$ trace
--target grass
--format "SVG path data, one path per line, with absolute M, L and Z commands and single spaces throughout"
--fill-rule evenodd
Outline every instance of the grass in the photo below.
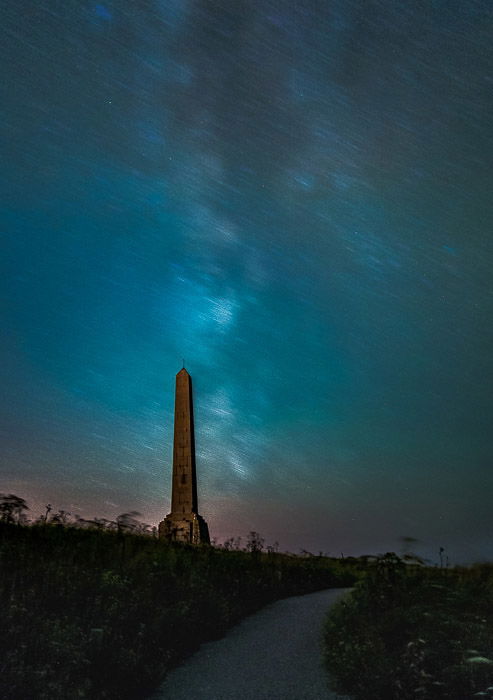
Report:
M 354 592 L 338 603 L 330 612 L 325 628 L 325 658 L 336 690 L 360 700 L 432 700 L 436 699 L 461 700 L 493 697 L 493 565 L 487 564 L 449 570 L 419 566 L 409 566 L 394 555 L 387 555 L 379 560 L 356 586 Z
M 254 546 L 251 552 L 165 543 L 150 536 L 41 523 L 29 526 L 2 522 L 0 528 L 0 694 L 3 700 L 69 700 L 82 698 L 130 700 L 144 697 L 156 687 L 168 669 L 196 649 L 202 641 L 219 637 L 235 622 L 269 602 L 285 596 L 306 593 L 324 588 L 352 585 L 358 576 L 356 566 L 324 557 L 300 557 L 272 552 L 264 553 Z

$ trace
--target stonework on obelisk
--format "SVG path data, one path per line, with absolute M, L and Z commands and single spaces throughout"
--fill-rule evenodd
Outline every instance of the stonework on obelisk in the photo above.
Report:
M 170 540 L 196 544 L 210 543 L 207 523 L 198 513 L 196 469 L 195 457 L 194 422 L 191 378 L 184 367 L 176 376 L 173 459 L 172 493 L 171 512 L 159 525 L 159 536 Z

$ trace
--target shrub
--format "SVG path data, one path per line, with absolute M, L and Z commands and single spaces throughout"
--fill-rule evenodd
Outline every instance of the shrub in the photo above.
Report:
M 474 697 L 493 697 L 493 565 L 480 565 L 467 569 L 446 570 L 421 566 L 408 566 L 393 554 L 381 558 L 370 568 L 366 577 L 357 584 L 353 593 L 338 603 L 330 612 L 325 627 L 325 660 L 338 692 L 351 694 L 358 700 L 407 700 L 413 698 L 428 700 L 442 698 L 461 700 Z

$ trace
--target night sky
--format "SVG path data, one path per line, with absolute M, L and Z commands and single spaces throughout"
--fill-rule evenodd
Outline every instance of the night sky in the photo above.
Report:
M 85 517 L 109 517 L 134 509 L 153 526 L 169 512 L 175 375 L 185 362 L 194 384 L 200 510 L 218 541 L 255 530 L 283 550 L 353 554 L 400 551 L 402 535 L 419 539 L 413 550 L 436 561 L 442 545 L 453 562 L 493 557 L 492 383 L 493 371 L 493 193 L 493 3 L 485 0 L 4 0 L 0 11 L 2 172 L 1 341 L 1 491 L 25 497 L 35 518 L 47 503 Z

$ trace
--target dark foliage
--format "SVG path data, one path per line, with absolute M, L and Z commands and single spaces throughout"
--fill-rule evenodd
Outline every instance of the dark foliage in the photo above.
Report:
M 130 533 L 127 521 L 115 531 L 104 529 L 95 521 L 92 527 L 67 527 L 58 520 L 26 527 L 5 518 L 0 524 L 0 667 L 0 696 L 5 700 L 65 700 L 75 698 L 103 698 L 123 700 L 143 697 L 155 687 L 169 668 L 195 649 L 200 642 L 220 636 L 233 623 L 272 600 L 285 596 L 304 593 L 327 587 L 351 585 L 355 579 L 355 567 L 323 557 L 304 558 L 262 551 L 259 536 L 251 537 L 249 551 L 168 544 L 152 537 Z
M 335 606 L 329 615 L 325 630 L 325 651 L 328 668 L 339 692 L 349 694 L 358 700 L 407 700 L 418 698 L 422 700 L 465 700 L 475 697 L 493 698 L 493 565 L 486 564 L 464 569 L 449 570 L 407 564 L 392 553 L 378 559 L 352 593 Z
M 19 523 L 24 516 L 24 511 L 29 509 L 24 499 L 13 494 L 6 494 L 0 493 L 0 521 L 7 523 Z

